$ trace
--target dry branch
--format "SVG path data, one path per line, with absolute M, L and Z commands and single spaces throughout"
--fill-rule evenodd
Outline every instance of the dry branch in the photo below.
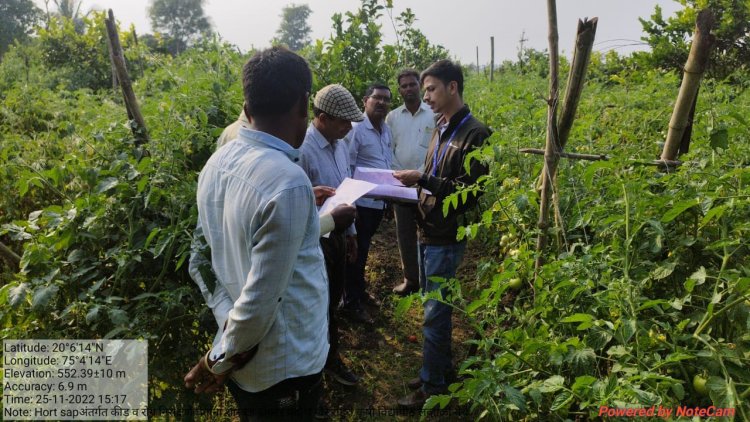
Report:
M 16 267 L 16 269 L 20 266 L 21 257 L 8 247 L 4 243 L 0 242 L 0 256 Z
M 121 46 L 112 10 L 108 9 L 108 16 L 105 20 L 108 36 L 108 45 L 110 53 L 110 57 L 116 70 L 117 76 L 123 95 L 129 119 L 133 121 L 131 128 L 136 139 L 136 144 L 140 145 L 149 141 L 147 129 L 135 96 L 129 76 L 127 72 L 124 56 Z
M 603 154 L 583 154 L 573 153 L 559 152 L 558 156 L 562 158 L 577 159 L 589 161 L 593 161 L 608 160 L 607 156 Z M 522 153 L 540 155 L 544 155 L 546 150 L 531 148 L 523 148 L 518 151 Z
M 544 264 L 543 252 L 546 247 L 548 239 L 549 217 L 549 210 L 551 201 L 553 181 L 559 159 L 560 149 L 557 126 L 557 110 L 559 95 L 559 83 L 558 79 L 559 69 L 558 44 L 558 31 L 556 5 L 556 0 L 547 0 L 549 33 L 548 32 L 550 73 L 549 88 L 546 142 L 542 174 L 540 210 L 537 226 L 540 232 L 537 242 L 537 255 L 535 265 L 536 271 Z
M 587 69 L 590 59 L 598 22 L 598 18 L 595 17 L 590 20 L 586 19 L 578 21 L 576 42 L 571 66 L 567 84 L 565 98 L 559 120 L 558 125 L 558 133 L 561 150 L 565 147 L 575 116 L 584 84 Z
M 708 62 L 709 54 L 715 38 L 710 32 L 714 24 L 714 16 L 710 10 L 704 9 L 698 15 L 690 52 L 688 59 L 684 68 L 683 80 L 669 125 L 669 130 L 661 156 L 662 160 L 676 160 L 680 145 L 683 141 L 683 135 L 687 127 L 691 108 L 696 98 L 701 78 Z

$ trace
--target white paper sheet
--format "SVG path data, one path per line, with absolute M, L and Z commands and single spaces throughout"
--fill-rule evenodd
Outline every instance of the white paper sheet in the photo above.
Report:
M 319 210 L 319 215 L 322 215 L 332 210 L 337 206 L 341 204 L 353 204 L 358 199 L 377 186 L 376 184 L 371 183 L 364 181 L 347 178 L 336 188 L 336 194 L 333 196 L 326 199 L 326 200 Z

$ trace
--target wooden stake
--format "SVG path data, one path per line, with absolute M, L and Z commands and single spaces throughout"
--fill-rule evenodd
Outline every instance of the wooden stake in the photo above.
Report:
M 565 147 L 576 113 L 584 83 L 588 64 L 589 63 L 598 22 L 598 17 L 590 20 L 578 21 L 577 34 L 576 42 L 565 94 L 565 98 L 558 125 L 558 130 L 561 151 Z
M 494 41 L 494 36 L 491 36 L 491 53 L 490 74 L 490 81 L 491 83 L 494 79 L 494 65 L 495 61 L 494 60 L 495 56 Z
M 480 71 L 479 56 L 479 48 L 480 47 L 476 46 L 476 53 L 477 73 L 481 72 Z
M 709 54 L 716 38 L 710 33 L 715 21 L 712 12 L 707 9 L 700 11 L 696 20 L 696 26 L 688 59 L 684 68 L 683 79 L 675 106 L 669 124 L 669 130 L 661 156 L 661 160 L 676 160 L 678 153 L 688 121 L 691 107 L 696 98 L 701 78 L 708 62 Z
M 124 56 L 119 39 L 115 21 L 112 10 L 108 9 L 108 16 L 105 20 L 108 36 L 108 44 L 110 51 L 110 55 L 116 69 L 117 75 L 123 95 L 128 115 L 131 120 L 131 129 L 136 139 L 136 145 L 141 145 L 149 141 L 148 132 L 132 87 L 132 85 L 126 68 Z
M 0 242 L 0 256 L 11 264 L 15 266 L 15 270 L 19 268 L 21 257 L 4 244 L 5 243 Z
M 558 51 L 558 34 L 556 0 L 547 0 L 549 33 L 548 32 L 550 73 L 547 122 L 547 135 L 542 174 L 540 210 L 537 226 L 540 232 L 537 242 L 537 255 L 535 265 L 535 274 L 544 263 L 543 252 L 547 246 L 549 222 L 549 209 L 551 201 L 553 175 L 555 174 L 559 158 L 560 149 L 557 126 L 557 109 L 559 94 L 558 68 L 559 64 Z
M 558 156 L 562 158 L 576 159 L 589 161 L 593 161 L 608 160 L 607 156 L 603 154 L 583 154 L 573 153 L 559 152 Z M 545 155 L 545 150 L 540 149 L 528 148 L 523 148 L 518 151 L 522 153 L 540 155 Z

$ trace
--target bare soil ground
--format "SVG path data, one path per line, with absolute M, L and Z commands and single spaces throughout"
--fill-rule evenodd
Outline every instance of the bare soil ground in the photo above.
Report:
M 397 414 L 397 400 L 411 392 L 406 385 L 409 380 L 416 377 L 422 361 L 422 337 L 421 326 L 423 315 L 421 303 L 417 300 L 403 317 L 397 317 L 394 311 L 400 297 L 392 293 L 392 288 L 401 282 L 402 278 L 394 220 L 383 220 L 371 246 L 366 273 L 369 292 L 383 303 L 378 307 L 367 307 L 368 311 L 374 320 L 373 324 L 358 324 L 342 318 L 341 331 L 341 353 L 344 360 L 352 371 L 362 379 L 357 387 L 344 387 L 326 376 L 325 381 L 325 399 L 331 412 L 331 420 L 408 420 L 419 419 L 417 414 L 409 416 Z M 454 311 L 453 322 L 453 347 L 454 363 L 459 364 L 466 356 L 469 346 L 463 343 L 472 336 L 465 323 Z M 477 244 L 470 243 L 462 265 L 457 272 L 460 280 L 473 280 L 478 255 Z M 462 409 L 451 403 L 454 413 L 449 416 L 433 414 L 429 419 L 450 421 L 463 420 L 474 420 Z M 409 341 L 410 336 L 417 336 L 415 341 Z M 466 416 L 455 414 L 463 412 Z

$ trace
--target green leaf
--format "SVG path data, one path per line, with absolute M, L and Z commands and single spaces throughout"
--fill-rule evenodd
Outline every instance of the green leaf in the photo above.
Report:
M 515 388 L 509 385 L 503 385 L 503 390 L 506 398 L 510 404 L 518 410 L 522 412 L 526 412 L 526 402 L 523 393 Z
M 556 396 L 551 406 L 550 411 L 555 412 L 564 408 L 568 406 L 568 404 L 572 401 L 574 397 L 569 391 L 564 391 L 557 396 Z
M 620 357 L 622 356 L 629 355 L 630 351 L 625 347 L 621 345 L 617 345 L 610 348 L 606 353 L 610 356 Z
M 676 267 L 677 263 L 672 261 L 658 267 L 651 272 L 651 278 L 655 280 L 660 280 L 666 278 L 671 275 L 674 271 Z
M 671 388 L 676 397 L 680 400 L 683 400 L 685 396 L 685 391 L 683 385 L 679 383 L 671 384 Z
M 11 289 L 8 293 L 8 302 L 10 306 L 15 308 L 22 303 L 26 299 L 28 291 L 28 283 L 22 283 L 17 286 Z
M 129 318 L 127 314 L 124 310 L 117 308 L 113 308 L 108 311 L 108 315 L 111 322 L 116 326 L 121 326 L 125 325 L 129 322 Z
M 684 201 L 681 201 L 676 204 L 666 213 L 661 217 L 661 222 L 666 223 L 671 221 L 681 214 L 685 211 L 699 204 L 699 200 L 696 198 Z
M 93 306 L 87 313 L 85 317 L 86 322 L 90 325 L 98 319 L 100 307 L 98 306 Z
M 572 388 L 573 391 L 578 394 L 585 393 L 590 387 L 597 379 L 592 376 L 587 375 L 585 376 L 580 376 L 576 378 Z
M 99 182 L 95 190 L 98 193 L 103 193 L 112 189 L 118 185 L 119 181 L 116 177 L 108 177 Z
M 409 309 L 410 309 L 417 297 L 418 296 L 414 295 L 409 295 L 398 300 L 397 305 L 394 311 L 394 315 L 398 318 L 402 318 Z
M 559 375 L 555 375 L 545 380 L 539 390 L 544 393 L 551 393 L 556 392 L 564 388 L 565 378 Z
M 700 226 L 703 227 L 711 221 L 716 218 L 720 218 L 724 213 L 727 209 L 727 205 L 723 205 L 711 208 L 705 215 L 701 221 Z
M 33 295 L 32 302 L 32 307 L 35 309 L 40 309 L 45 307 L 55 296 L 59 290 L 58 286 L 54 284 L 49 284 L 36 289 Z
M 729 134 L 727 128 L 719 128 L 711 131 L 710 136 L 710 146 L 714 149 L 720 148 L 725 150 L 728 149 L 729 143 Z
M 580 313 L 576 313 L 576 314 L 570 316 L 562 319 L 561 322 L 565 323 L 574 322 L 592 322 L 595 320 L 594 316 L 587 314 Z

